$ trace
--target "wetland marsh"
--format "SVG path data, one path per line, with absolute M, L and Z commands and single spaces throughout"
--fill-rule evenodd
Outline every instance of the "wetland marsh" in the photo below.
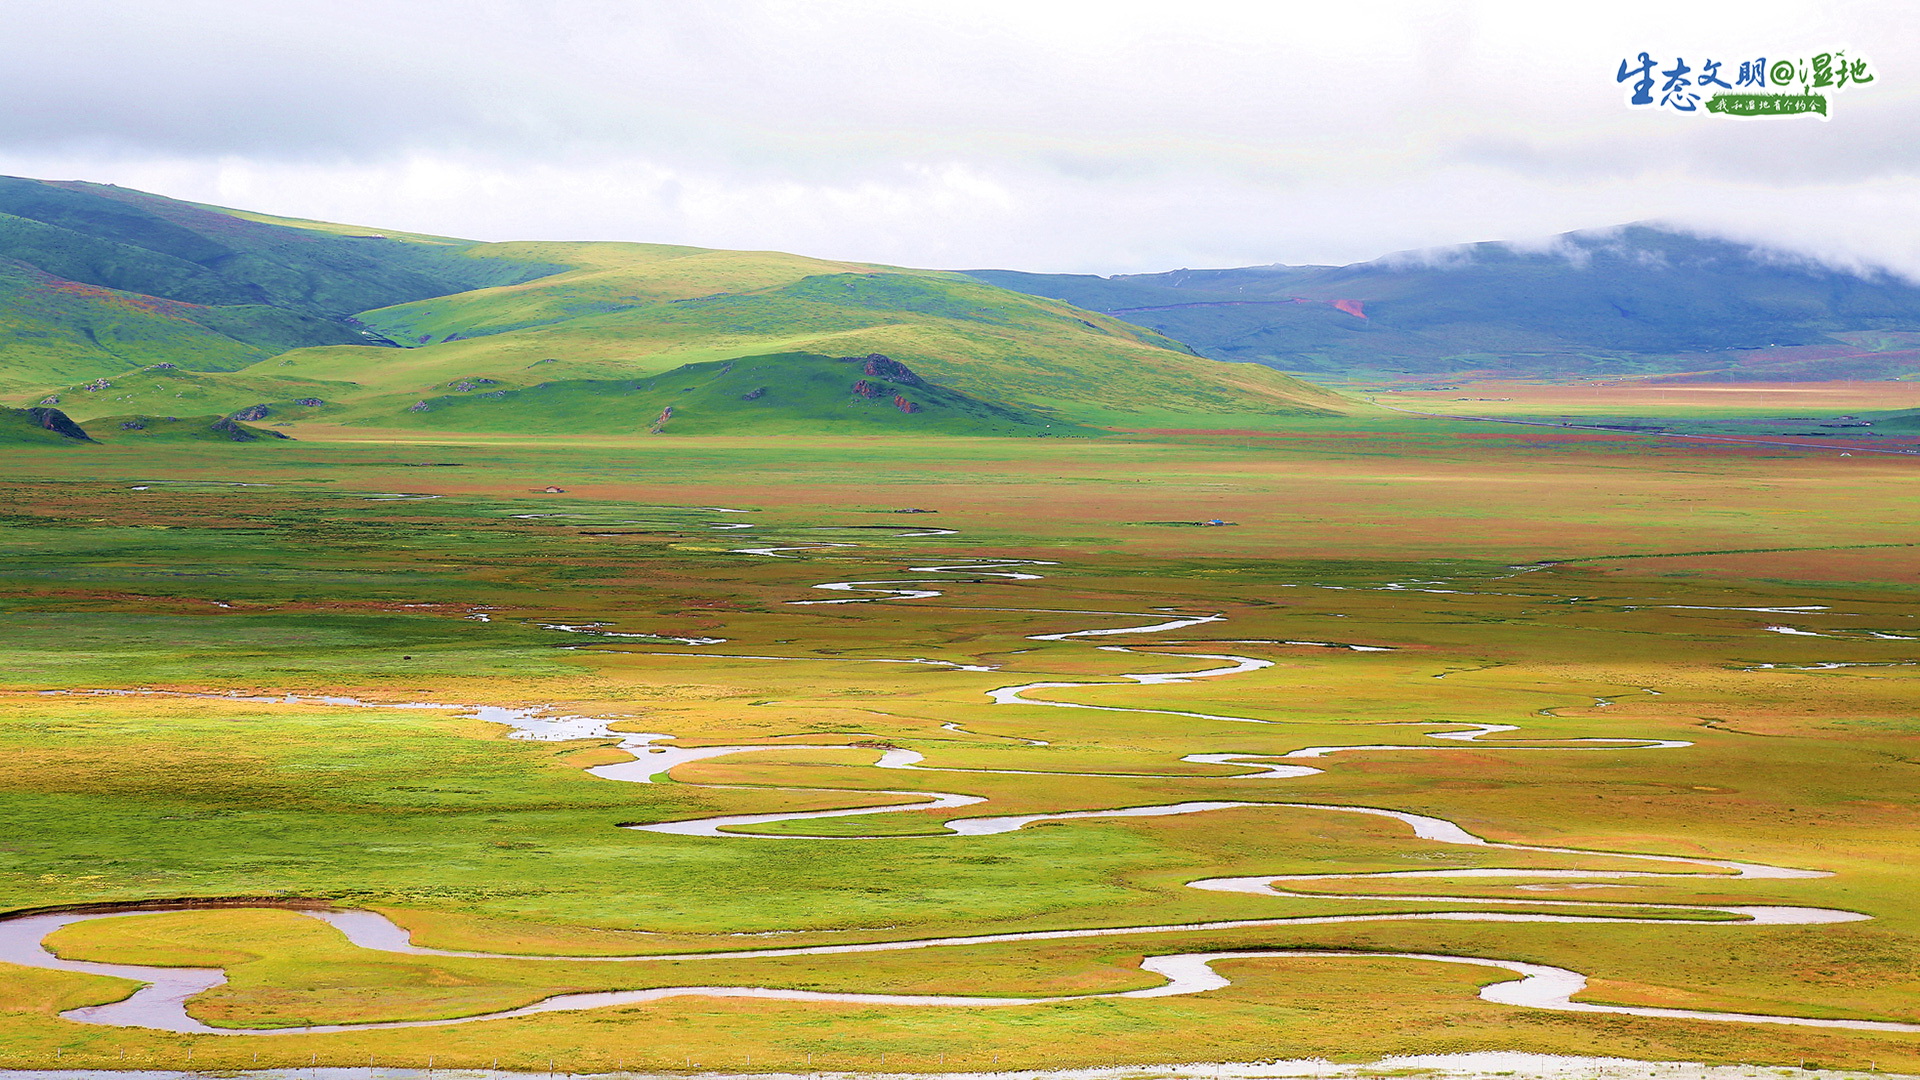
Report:
M 6 908 L 2 968 L 0 1065 L 152 1066 L 335 1063 L 674 1068 L 986 1069 L 1481 1050 L 1906 1068 L 1914 1061 L 1913 667 L 1912 463 L 1757 447 L 1685 447 L 1398 419 L 1303 424 L 1289 433 L 1024 441 L 977 439 L 609 440 L 591 460 L 544 439 L 315 438 L 268 448 L 20 450 L 8 478 L 0 573 Z M 1167 518 L 1238 521 L 1232 529 L 1154 529 Z

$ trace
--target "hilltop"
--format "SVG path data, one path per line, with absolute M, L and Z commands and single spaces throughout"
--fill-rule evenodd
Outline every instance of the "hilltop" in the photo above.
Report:
M 0 178 L 0 388 L 22 389 L 112 376 L 135 366 L 164 362 L 198 370 L 233 370 L 296 347 L 329 344 L 390 344 L 352 317 L 358 310 L 525 279 L 558 269 L 548 265 L 462 258 L 470 242 L 424 237 L 382 235 L 369 230 L 279 219 L 175 200 L 107 185 Z
M 1530 248 L 1496 242 L 1398 254 L 1347 266 L 1265 266 L 1102 277 L 982 270 L 969 273 L 984 282 L 1071 302 L 1159 330 L 1214 358 L 1259 363 L 1329 381 L 1428 376 L 1452 378 L 1560 378 L 1651 376 L 1788 381 L 1899 378 L 1920 368 L 1920 287 L 1894 276 L 1852 273 L 1772 250 L 1642 225 L 1565 234 Z
M 679 392 L 662 384 L 632 398 L 639 382 L 751 357 L 769 389 L 783 380 L 769 365 L 794 364 L 793 385 L 810 384 L 819 360 L 882 354 L 952 397 L 929 405 L 904 430 L 934 429 L 949 421 L 1010 432 L 1091 424 L 1146 426 L 1351 411 L 1348 400 L 1256 364 L 1220 364 L 1148 329 L 1057 300 L 1007 290 L 957 273 L 818 259 L 792 254 L 614 242 L 481 242 L 274 217 L 95 185 L 6 179 L 0 185 L 0 383 L 18 404 L 59 405 L 78 416 L 217 414 L 262 407 L 280 423 L 318 417 L 331 423 L 503 431 L 552 429 L 563 412 L 585 431 L 644 431 Z M 864 409 L 825 408 L 810 391 L 770 395 L 758 409 L 725 408 L 753 427 L 871 425 Z M 629 406 L 564 404 L 618 385 Z M 435 407 L 463 385 L 489 388 L 473 406 Z

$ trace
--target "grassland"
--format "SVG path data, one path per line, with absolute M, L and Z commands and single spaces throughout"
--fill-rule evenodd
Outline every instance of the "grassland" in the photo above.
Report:
M 614 244 L 504 244 L 471 247 L 473 259 L 561 260 L 577 268 L 520 285 L 480 290 L 359 314 L 364 323 L 409 346 L 404 352 L 356 345 L 288 351 L 231 375 L 208 375 L 199 381 L 237 408 L 268 388 L 260 380 L 308 379 L 332 383 L 320 396 L 345 407 L 343 421 L 389 427 L 407 421 L 410 406 L 474 379 L 508 392 L 653 378 L 698 365 L 769 356 L 886 354 L 935 383 L 985 401 L 1074 423 L 1104 409 L 1130 413 L 1168 411 L 1197 417 L 1251 411 L 1277 418 L 1354 411 L 1356 403 L 1266 368 L 1204 361 L 1147 330 L 1054 301 L 1008 293 L 952 274 L 825 262 L 788 255 Z M 479 401 L 461 416 L 461 430 L 550 432 L 568 410 L 546 410 L 536 395 Z M 632 431 L 638 411 L 583 428 L 601 434 Z M 791 420 L 833 432 L 831 419 L 801 414 Z M 263 401 L 290 400 L 291 386 Z M 805 369 L 777 381 L 805 381 Z
M 187 897 L 301 897 L 382 910 L 431 947 L 530 955 L 629 955 L 1235 919 L 1435 911 L 1432 881 L 1314 882 L 1290 898 L 1188 889 L 1200 877 L 1492 867 L 1623 869 L 1625 859 L 1436 846 L 1389 820 L 1268 805 L 1161 818 L 1060 821 L 983 838 L 940 836 L 942 819 L 1216 800 L 1386 807 L 1445 818 L 1493 841 L 1737 860 L 1832 871 L 1818 880 L 1617 880 L 1600 889 L 1527 889 L 1493 879 L 1444 881 L 1447 896 L 1510 899 L 1512 912 L 1564 912 L 1547 901 L 1607 900 L 1663 922 L 1574 924 L 1406 921 L 1209 930 L 857 954 L 627 963 L 411 956 L 363 950 L 296 912 L 244 909 L 84 922 L 53 941 L 70 958 L 226 967 L 232 980 L 192 1004 L 212 1025 L 288 1027 L 286 1034 L 232 1039 L 83 1025 L 57 1015 L 130 989 L 107 977 L 0 966 L 0 1065 L 178 1066 L 292 1062 L 652 1068 L 1006 1068 L 1505 1048 L 1694 1060 L 1920 1067 L 1916 1036 L 1519 1009 L 1473 996 L 1496 973 L 1374 958 L 1282 958 L 1224 962 L 1232 987 L 1192 996 L 965 1009 L 699 998 L 439 1028 L 303 1034 L 305 1024 L 475 1015 L 567 992 L 681 984 L 1040 997 L 1148 987 L 1141 955 L 1215 949 L 1311 948 L 1491 955 L 1587 972 L 1590 1003 L 1914 1021 L 1914 606 L 1919 571 L 1908 460 L 1392 418 L 1303 422 L 1292 429 L 1083 439 L 646 437 L 595 440 L 301 425 L 299 442 L 10 445 L 0 543 L 1 905 L 7 908 Z M 628 757 L 607 739 L 525 742 L 459 713 L 249 699 L 290 694 L 545 708 L 697 745 L 804 741 L 841 749 L 736 755 L 682 765 L 665 784 L 612 783 L 583 770 Z M 972 808 L 782 823 L 761 830 L 886 837 L 784 841 L 673 836 L 616 828 L 706 815 L 899 803 L 902 788 L 984 797 Z M 1032 581 L 950 572 L 937 597 L 823 606 L 820 582 L 926 578 L 918 568 L 1008 558 L 1043 560 Z M 1432 749 L 1331 754 L 1318 775 L 1255 781 L 1186 754 L 1431 742 Z M 1871 921 L 1758 928 L 1648 904 L 1842 907 Z M 986 690 L 1036 680 L 1104 683 L 1035 697 L 1270 721 L 989 704 Z M 1169 632 L 1036 642 L 1029 635 L 1143 624 L 1160 610 L 1227 618 Z M 1224 652 L 1273 662 L 1234 677 L 1140 686 L 1121 673 L 1216 668 Z M 1474 722 L 1520 726 L 1483 744 L 1424 738 Z M 918 750 L 933 768 L 998 772 L 878 770 L 884 747 Z M 1627 751 L 1555 739 L 1685 739 L 1688 748 Z M 857 660 L 948 660 L 994 671 Z
M 704 365 L 767 357 L 889 354 L 958 396 L 1058 425 L 1103 422 L 1097 414 L 1173 413 L 1217 428 L 1232 413 L 1274 418 L 1355 412 L 1352 400 L 1257 365 L 1213 363 L 1151 330 L 1054 300 L 1000 289 L 961 274 L 761 252 L 628 243 L 483 243 L 252 214 L 106 186 L 0 177 L 0 388 L 9 404 L 61 403 L 83 421 L 120 414 L 230 413 L 262 404 L 300 419 L 321 400 L 331 421 L 379 427 L 410 426 L 419 403 L 481 385 L 497 388 L 432 419 L 441 430 L 624 433 L 648 427 L 651 414 L 573 408 L 568 396 L 622 397 L 641 382 Z M 712 421 L 688 426 L 711 433 L 756 425 L 821 433 L 874 431 L 872 419 L 846 410 L 783 407 L 782 398 L 806 397 L 812 371 L 801 363 L 750 408 L 731 399 Z M 976 416 L 968 423 L 918 425 L 913 434 L 1005 433 Z

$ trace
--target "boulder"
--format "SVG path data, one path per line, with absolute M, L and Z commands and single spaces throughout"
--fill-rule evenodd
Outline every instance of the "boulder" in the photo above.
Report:
M 233 416 L 226 416 L 211 425 L 211 431 L 225 436 L 232 441 L 239 442 L 255 441 L 264 436 L 280 439 L 291 439 L 288 435 L 277 431 L 247 428 Z
M 64 413 L 58 409 L 43 407 L 34 407 L 26 410 L 32 420 L 38 427 L 66 437 L 84 441 L 92 441 L 89 435 Z
M 870 377 L 890 380 L 909 386 L 925 386 L 924 380 L 903 364 L 883 354 L 874 353 L 864 357 L 863 373 Z

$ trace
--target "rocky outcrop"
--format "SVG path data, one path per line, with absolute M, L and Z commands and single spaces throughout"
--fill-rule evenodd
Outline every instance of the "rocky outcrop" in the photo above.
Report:
M 421 400 L 408 407 L 407 412 L 423 412 L 428 411 L 432 408 L 427 401 Z
M 90 436 L 63 412 L 55 408 L 41 407 L 33 407 L 26 410 L 33 423 L 43 429 L 70 438 L 82 441 L 93 441 Z
M 482 377 L 469 377 L 450 383 L 449 387 L 455 391 L 468 392 L 483 386 L 496 386 L 498 381 Z
M 267 418 L 272 412 L 270 406 L 264 403 L 260 403 L 246 407 L 232 414 L 230 419 L 246 422 L 258 421 Z
M 146 424 L 141 420 L 135 419 L 121 422 L 119 426 L 122 431 L 138 431 L 146 429 Z
M 883 354 L 874 353 L 862 358 L 854 358 L 864 360 L 863 373 L 869 377 L 889 380 L 908 386 L 923 386 L 925 382 L 905 365 Z
M 211 430 L 236 442 L 254 441 L 259 437 L 233 418 L 229 416 L 216 421 L 211 426 Z
M 878 397 L 881 391 L 878 386 L 866 379 L 860 379 L 853 383 L 851 388 L 853 393 L 859 396 L 871 399 Z
M 741 395 L 740 399 L 744 401 L 752 401 L 757 400 L 766 394 L 766 387 L 758 387 L 748 393 Z
M 40 401 L 38 405 L 45 406 L 54 406 L 60 403 L 59 395 L 55 394 L 49 395 Z
M 921 407 L 916 403 L 909 400 L 903 395 L 896 395 L 893 399 L 893 405 L 903 413 L 910 414 L 921 411 Z
M 291 438 L 282 432 L 245 427 L 237 418 L 238 414 L 221 418 L 211 425 L 210 430 L 235 442 L 255 441 L 265 436 L 281 439 Z
M 296 399 L 293 404 L 304 407 L 319 407 L 326 404 L 323 399 L 309 397 L 305 398 Z

